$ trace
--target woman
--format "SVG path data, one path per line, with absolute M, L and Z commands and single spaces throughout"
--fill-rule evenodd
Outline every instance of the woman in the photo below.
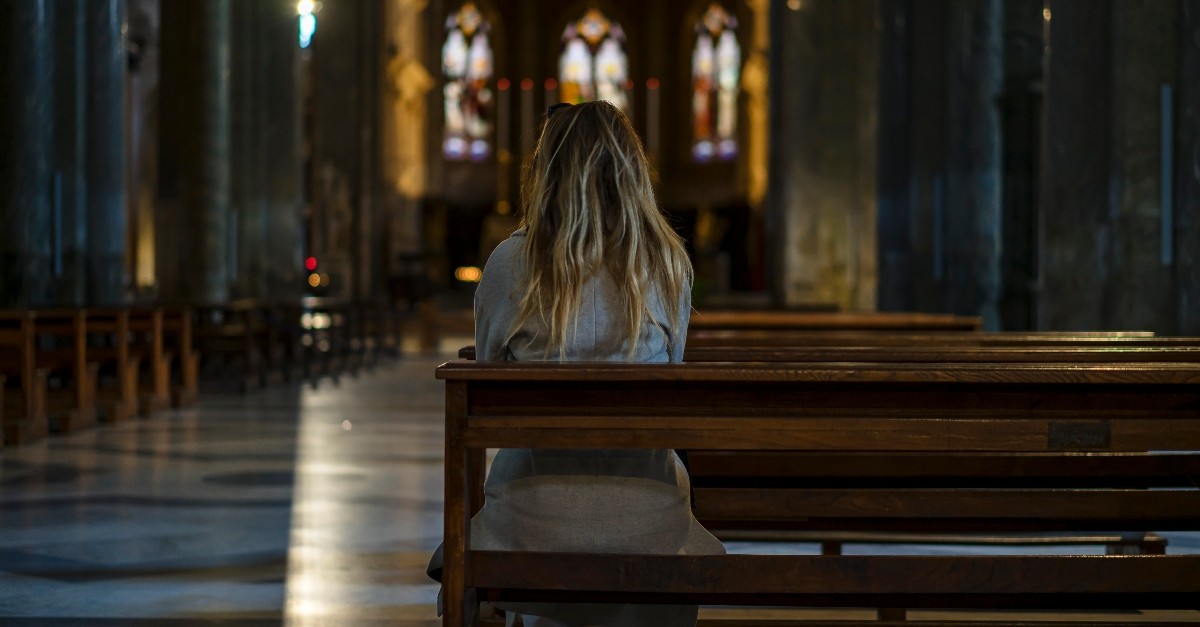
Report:
M 649 167 L 638 138 L 624 114 L 610 103 L 598 101 L 575 105 L 557 105 L 548 110 L 541 137 L 523 177 L 523 227 L 497 247 L 488 260 L 476 294 L 475 313 L 477 359 L 485 361 L 544 360 L 583 361 L 681 362 L 689 317 L 692 270 L 681 241 L 655 204 Z M 700 526 L 690 512 L 688 478 L 676 454 L 668 450 L 550 450 L 502 449 L 495 458 L 485 486 L 486 504 L 472 521 L 472 548 L 497 550 L 679 554 L 723 554 L 722 544 Z M 694 625 L 696 606 L 670 606 L 539 603 L 501 606 L 525 615 L 525 625 Z

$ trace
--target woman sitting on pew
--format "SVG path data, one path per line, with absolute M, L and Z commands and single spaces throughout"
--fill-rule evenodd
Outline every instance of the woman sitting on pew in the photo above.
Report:
M 478 361 L 586 361 L 681 362 L 689 317 L 692 269 L 681 241 L 655 203 L 648 164 L 639 140 L 624 113 L 608 102 L 551 106 L 529 167 L 523 173 L 523 225 L 491 254 L 476 293 L 475 320 Z M 474 549 L 673 554 L 720 554 L 724 547 L 691 516 L 688 477 L 677 455 L 671 450 L 550 450 L 504 449 L 498 452 L 485 485 L 486 504 L 472 521 L 471 544 Z M 522 614 L 526 625 L 694 625 L 697 606 L 526 603 L 501 606 Z

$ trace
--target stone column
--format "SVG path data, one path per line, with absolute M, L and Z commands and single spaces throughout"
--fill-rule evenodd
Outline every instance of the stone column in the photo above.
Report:
M 159 272 L 155 251 L 157 232 L 155 223 L 157 210 L 158 166 L 160 135 L 159 115 L 161 6 L 160 0 L 127 0 L 129 64 L 129 126 L 130 218 L 129 235 L 135 300 L 157 297 Z
M 315 167 L 313 202 L 314 253 L 320 260 L 322 271 L 331 279 L 323 294 L 337 298 L 352 298 L 356 293 L 359 243 L 358 219 L 361 196 L 361 99 L 364 95 L 360 84 L 358 39 L 362 29 L 359 3 L 348 0 L 330 0 L 325 2 L 318 19 L 318 30 L 313 42 L 312 157 Z
M 381 154 L 379 147 L 381 85 L 383 77 L 380 61 L 383 53 L 382 32 L 384 15 L 382 3 L 358 4 L 357 38 L 358 58 L 359 117 L 357 130 L 359 166 L 357 186 L 359 199 L 355 214 L 357 241 L 355 256 L 355 284 L 352 298 L 366 300 L 382 291 L 382 253 L 383 235 L 378 204 Z
M 912 208 L 912 179 L 910 172 L 912 149 L 912 38 L 913 0 L 890 0 L 880 4 L 881 32 L 880 36 L 879 115 L 879 151 L 877 163 L 879 280 L 878 308 L 885 311 L 909 311 L 913 309 L 911 294 L 912 248 L 910 223 Z
M 126 60 L 124 46 L 124 33 L 126 9 L 125 0 L 89 0 L 86 4 L 88 68 L 87 77 L 87 179 L 88 183 L 87 240 L 88 302 L 94 304 L 121 304 L 129 299 L 129 279 L 127 246 L 128 205 L 126 177 Z
M 776 239 L 770 243 L 774 275 L 770 280 L 775 303 L 791 306 L 814 303 L 834 303 L 844 309 L 875 309 L 875 129 L 878 49 L 875 28 L 876 4 L 868 1 L 810 0 L 794 11 L 784 3 L 772 3 L 771 118 L 773 126 L 769 176 L 768 231 Z
M 201 17 L 202 44 L 198 61 L 201 67 L 200 86 L 199 151 L 201 161 L 193 215 L 197 245 L 193 250 L 193 298 L 203 302 L 222 302 L 229 298 L 232 255 L 230 233 L 235 227 L 229 221 L 230 193 L 231 120 L 230 103 L 231 31 L 231 0 L 204 0 Z
M 53 58 L 49 3 L 45 0 L 25 0 L 4 4 L 5 17 L 0 22 L 0 80 L 5 85 L 0 100 L 0 224 L 5 225 L 0 230 L 0 306 L 34 306 L 48 304 L 51 270 L 51 175 L 52 141 L 50 133 L 53 119 L 51 65 Z
M 1003 140 L 1002 257 L 1001 269 L 1000 328 L 1007 330 L 1030 330 L 1036 326 L 1036 307 L 1034 292 L 1037 269 L 1037 241 L 1036 222 L 1038 199 L 1039 145 L 1044 24 L 1042 0 L 1010 0 L 1004 4 L 1004 86 L 1000 101 Z
M 1000 119 L 997 104 L 1003 81 L 1003 49 L 1001 43 L 1002 12 L 1000 0 L 979 0 L 970 2 L 956 2 L 951 5 L 948 54 L 950 75 L 948 82 L 949 115 L 944 121 L 949 130 L 945 225 L 946 245 L 946 291 L 948 310 L 954 313 L 983 316 L 985 328 L 998 329 L 1001 182 Z
M 303 261 L 305 228 L 302 203 L 301 118 L 301 102 L 299 51 L 294 3 L 289 0 L 273 0 L 268 3 L 263 17 L 261 78 L 263 111 L 267 114 L 263 124 L 265 143 L 270 153 L 265 162 L 266 192 L 266 290 L 268 298 L 275 301 L 298 299 L 303 293 L 304 284 Z
M 264 9 L 275 8 L 261 2 L 236 2 L 231 5 L 230 124 L 230 230 L 233 261 L 230 265 L 232 297 L 259 298 L 265 296 L 267 215 L 265 200 L 266 139 L 265 130 L 267 114 L 263 85 L 264 53 L 267 46 L 262 25 Z
M 228 299 L 229 288 L 230 108 L 230 0 L 173 0 L 162 4 L 160 113 L 159 194 L 156 241 L 161 298 L 168 301 L 221 302 Z
M 1175 151 L 1175 273 L 1177 290 L 1178 332 L 1184 335 L 1200 335 L 1200 3 L 1193 0 L 1180 0 L 1178 85 L 1176 102 L 1177 144 Z
M 1106 327 L 1111 303 L 1106 291 L 1111 271 L 1112 240 L 1109 219 L 1112 191 L 1110 185 L 1112 62 L 1112 3 L 1108 0 L 1093 0 L 1083 3 L 1066 0 L 1046 0 L 1048 28 L 1040 198 L 1038 328 L 1049 330 L 1086 330 Z
M 1163 247 L 1161 232 L 1164 218 L 1164 197 L 1161 191 L 1163 170 L 1162 111 L 1163 85 L 1176 89 L 1180 80 L 1190 79 L 1178 73 L 1178 43 L 1179 4 L 1152 0 L 1123 0 L 1113 5 L 1112 151 L 1110 180 L 1116 182 L 1111 203 L 1112 264 L 1109 291 L 1110 312 L 1106 327 L 1148 329 L 1164 334 L 1176 332 L 1174 268 L 1178 256 Z M 1183 120 L 1175 117 L 1173 95 L 1169 115 L 1177 123 Z M 1173 132 L 1168 141 L 1168 149 L 1176 136 Z
M 87 185 L 86 181 L 87 78 L 87 0 L 55 0 L 54 143 L 54 182 L 58 197 L 57 211 L 52 207 L 50 238 L 55 251 L 51 261 L 52 284 L 54 288 L 53 302 L 60 305 L 84 305 L 87 298 Z

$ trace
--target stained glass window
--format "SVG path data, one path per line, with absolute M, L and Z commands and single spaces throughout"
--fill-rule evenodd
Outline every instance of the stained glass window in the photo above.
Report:
M 493 75 L 493 54 L 488 35 L 490 27 L 474 2 L 465 2 L 459 10 L 448 17 L 446 23 L 447 36 L 442 50 L 443 86 L 445 123 L 443 154 L 450 160 L 482 160 L 491 153 L 490 141 L 493 119 L 494 97 L 488 83 Z
M 698 162 L 708 162 L 715 159 L 730 160 L 737 156 L 737 106 L 740 79 L 741 51 L 736 35 L 737 18 L 715 2 L 710 4 L 696 25 L 697 38 L 692 60 L 693 70 L 693 94 L 692 103 L 693 125 L 693 158 Z
M 625 35 L 619 24 L 609 19 L 597 9 L 588 9 L 580 19 L 569 24 L 564 31 L 559 66 L 560 101 L 574 103 L 595 100 L 606 100 L 623 109 L 627 109 L 631 84 L 625 47 Z

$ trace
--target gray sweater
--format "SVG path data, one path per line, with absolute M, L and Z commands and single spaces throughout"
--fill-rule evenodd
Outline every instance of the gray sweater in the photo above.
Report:
M 485 485 L 486 504 L 472 522 L 472 547 L 482 549 L 674 554 L 723 554 L 721 543 L 698 524 L 690 510 L 688 477 L 675 453 L 668 450 L 551 450 L 503 449 L 495 457 Z M 503 343 L 517 311 L 524 270 L 517 254 L 523 235 L 519 231 L 495 249 L 488 261 L 476 294 L 475 310 L 477 359 L 484 361 L 540 361 L 545 353 L 546 330 L 534 319 L 521 328 L 507 346 Z M 584 289 L 578 325 L 564 353 L 567 361 L 627 361 L 628 348 L 624 340 L 625 315 L 616 286 L 607 274 L 591 279 Z M 696 606 L 521 604 L 508 609 L 553 619 L 568 625 L 692 625 L 696 616 Z M 690 294 L 684 292 L 678 318 L 668 322 L 661 300 L 650 307 L 654 323 L 644 325 L 634 356 L 636 362 L 681 362 L 690 310 Z

